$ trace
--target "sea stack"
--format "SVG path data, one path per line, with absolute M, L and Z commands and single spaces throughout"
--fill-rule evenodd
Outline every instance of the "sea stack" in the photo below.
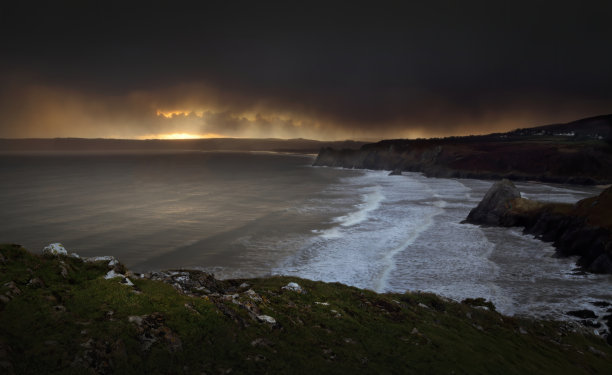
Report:
M 511 207 L 511 201 L 517 198 L 521 198 L 521 194 L 512 182 L 507 179 L 504 179 L 495 183 L 487 192 L 485 196 L 476 208 L 472 209 L 467 217 L 466 222 L 477 224 L 496 226 L 501 224 L 502 218 Z

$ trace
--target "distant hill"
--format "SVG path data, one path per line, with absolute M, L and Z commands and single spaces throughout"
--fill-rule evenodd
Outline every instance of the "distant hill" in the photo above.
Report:
M 612 184 L 612 114 L 579 120 L 565 124 L 555 124 L 486 135 L 412 140 L 405 139 L 387 140 L 364 145 L 358 150 L 324 148 L 320 152 L 313 165 L 386 170 L 420 172 L 432 177 L 446 177 L 492 179 L 533 180 L 562 183 L 589 184 Z
M 579 120 L 564 124 L 555 124 L 523 129 L 518 129 L 504 134 L 511 136 L 559 136 L 572 137 L 582 139 L 591 139 L 608 140 L 612 139 L 612 114 L 608 114 Z
M 350 141 L 333 141 L 327 142 L 304 139 L 253 139 L 231 138 L 194 139 L 178 140 L 143 140 L 109 139 L 63 138 L 29 138 L 27 139 L 0 139 L 0 151 L 91 151 L 124 150 L 198 150 L 215 151 L 219 150 L 246 151 L 270 151 L 308 153 L 317 153 L 321 147 L 330 147 L 348 149 L 356 149 L 362 146 L 366 142 Z

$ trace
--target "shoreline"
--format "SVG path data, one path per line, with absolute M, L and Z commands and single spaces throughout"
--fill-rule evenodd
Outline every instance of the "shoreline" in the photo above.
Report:
M 357 149 L 347 149 L 328 147 L 322 147 L 313 165 L 379 170 L 421 172 L 430 177 L 470 178 L 499 180 L 504 178 L 516 181 L 538 180 L 544 182 L 566 183 L 580 185 L 607 185 L 612 183 L 612 168 L 611 139 L 612 115 L 584 119 L 561 125 L 553 125 L 478 136 L 470 136 L 423 139 L 392 139 L 366 144 Z M 572 137 L 562 136 L 571 129 Z
M 516 290 L 507 283 L 513 282 L 505 276 L 500 280 L 501 284 L 495 284 L 498 286 L 503 285 L 503 294 L 497 294 L 500 296 L 496 302 L 503 306 L 502 301 L 504 300 L 508 300 L 507 306 L 510 307 L 501 310 L 506 312 L 517 311 L 518 314 L 528 316 L 534 316 L 534 315 L 525 314 L 525 308 L 515 309 L 514 306 L 522 306 L 524 303 L 527 290 L 521 289 Z M 213 265 L 208 267 L 204 266 L 198 268 L 203 271 L 218 273 L 215 269 L 221 269 L 220 274 L 226 276 L 221 276 L 222 279 L 232 279 L 238 277 L 250 277 L 262 275 L 277 274 L 283 274 L 281 267 L 278 267 L 268 268 L 262 272 L 258 272 L 250 275 L 248 271 L 242 271 L 239 264 L 237 269 L 233 265 L 227 266 L 223 264 L 218 267 L 216 262 L 215 264 L 213 259 L 212 262 L 197 263 L 204 265 Z M 192 264 L 168 263 L 158 263 L 155 267 L 151 268 L 134 267 L 137 271 L 142 272 L 150 270 L 161 270 L 171 268 L 177 268 L 182 267 L 185 269 L 198 269 Z M 374 285 L 368 282 L 362 283 L 352 283 L 343 279 L 338 279 L 331 277 L 327 277 L 318 277 L 317 279 L 329 282 L 340 281 L 350 285 L 355 285 L 361 287 L 368 288 L 372 290 L 379 290 L 381 289 L 375 285 L 381 285 L 380 281 L 373 280 Z M 389 290 L 392 290 L 396 292 L 400 292 L 407 289 L 414 290 L 424 289 L 427 287 L 416 285 L 413 288 L 409 279 L 403 278 L 397 285 L 400 286 Z M 462 293 L 458 295 L 448 292 L 444 295 L 459 301 L 464 298 L 486 296 L 490 298 L 496 294 L 470 293 Z M 383 181 L 401 181 L 397 179 L 399 177 L 386 177 L 386 172 L 376 171 L 371 171 L 380 176 Z M 558 316 L 563 315 L 566 311 L 572 309 L 563 307 L 556 310 L 548 315 L 552 316 Z M 293 275 L 298 276 L 308 277 L 308 268 L 305 273 L 303 269 L 302 271 L 293 273 Z M 96 252 L 87 252 L 88 255 L 103 254 L 108 254 L 103 250 L 98 249 Z M 349 215 L 358 214 L 354 211 L 358 208 L 352 208 L 348 214 Z M 114 253 L 110 253 L 121 258 L 121 252 L 116 252 Z M 338 222 L 332 225 L 339 225 L 341 230 L 345 228 Z M 435 293 L 440 293 L 433 288 L 428 290 Z M 360 175 L 363 173 L 369 171 L 360 170 L 358 174 Z M 135 263 L 128 263 L 129 267 L 132 268 Z M 431 180 L 420 177 L 420 180 L 429 181 Z M 223 272 L 223 268 L 230 270 L 225 273 Z M 404 178 L 409 178 L 412 176 L 404 176 Z M 453 179 L 448 180 L 454 184 Z M 543 314 L 537 314 L 536 316 L 543 316 Z M 137 261 L 136 264 L 142 263 L 141 261 Z M 311 235 L 317 237 L 317 233 Z M 494 241 L 490 238 L 488 238 L 489 241 Z M 401 265 L 396 267 L 401 269 Z M 540 185 L 545 185 L 541 183 L 537 183 Z M 497 280 L 491 281 L 497 283 Z M 560 266 L 565 269 L 564 265 Z M 474 180 L 466 180 L 470 182 Z M 482 260 L 486 263 L 486 259 Z M 333 222 L 335 219 L 331 218 Z M 42 248 L 42 244 L 41 246 L 37 248 Z M 80 248 L 74 247 L 78 250 Z M 446 178 L 441 180 L 447 180 Z M 566 188 L 569 186 L 563 186 Z M 468 203 L 466 201 L 462 203 Z M 172 258 L 170 255 L 168 258 Z M 417 256 L 416 260 L 419 260 Z M 434 259 L 433 262 L 437 262 Z M 479 287 L 477 290 L 481 290 Z M 459 220 L 456 221 L 458 224 Z M 448 282 L 452 283 L 452 281 Z M 450 285 L 452 284 L 445 284 Z
M 512 280 L 506 281 L 501 281 L 506 284 L 506 289 L 502 292 L 504 292 L 504 296 L 502 298 L 498 298 L 501 300 L 508 299 L 509 301 L 514 299 L 514 295 L 518 298 L 515 300 L 519 302 L 513 302 L 517 306 L 521 305 L 520 310 L 517 310 L 519 315 L 526 315 L 521 312 L 526 310 L 527 309 L 521 306 L 527 305 L 526 304 L 526 295 L 523 290 L 519 290 L 520 294 L 513 294 L 515 289 L 511 288 L 513 287 L 507 288 L 507 286 L 508 282 L 512 282 Z M 479 292 L 484 288 L 476 288 L 472 291 L 471 289 L 467 288 L 468 293 L 465 294 L 467 295 L 461 294 L 458 296 L 453 296 L 455 300 L 460 300 L 468 297 L 473 298 L 471 297 L 475 298 L 481 296 L 487 296 L 487 298 L 491 298 L 491 294 L 484 294 Z M 390 181 L 401 181 L 402 179 L 403 178 L 397 179 L 397 177 L 386 177 L 387 172 L 375 171 L 371 171 L 374 172 L 380 176 L 380 180 L 389 182 Z M 414 290 L 423 289 L 418 286 L 412 287 L 412 285 L 404 284 L 407 285 L 404 289 L 404 286 L 400 283 L 397 284 L 398 287 L 392 290 L 399 292 L 408 289 Z M 427 179 L 421 176 L 417 179 L 421 182 L 425 182 L 426 184 L 433 183 L 437 184 L 443 180 L 438 181 L 434 179 Z M 86 253 L 90 255 L 99 254 L 107 254 L 101 246 L 98 246 L 96 251 L 92 252 L 91 252 Z M 155 269 L 161 269 L 174 268 L 177 266 L 173 264 L 161 264 L 160 266 Z M 400 197 L 399 195 L 398 198 L 399 199 L 405 199 L 401 197 L 401 195 L 406 194 L 408 194 L 412 196 L 415 195 L 410 193 L 411 189 L 408 187 L 404 188 L 406 189 L 402 188 L 402 191 L 406 190 L 405 191 L 404 193 L 400 193 Z M 329 281 L 341 281 L 346 283 L 347 284 L 351 285 L 350 282 L 346 282 L 346 280 L 340 280 L 332 278 L 321 278 L 321 279 Z M 564 305 L 562 310 L 560 307 L 559 309 L 555 309 L 555 311 L 559 311 L 559 315 L 566 311 L 571 310 L 571 307 L 566 309 Z M 355 171 L 355 173 L 345 173 L 343 174 L 352 175 L 362 175 L 362 174 L 367 171 L 359 170 L 361 171 Z M 353 208 L 351 208 L 348 206 L 344 205 L 349 212 L 346 214 L 349 214 L 354 211 L 357 210 L 357 207 Z M 448 181 L 451 185 L 455 185 L 460 186 L 454 181 L 450 180 Z M 354 200 L 355 205 L 363 204 L 365 202 L 361 202 L 357 200 Z M 215 264 L 217 263 L 211 262 L 200 262 L 199 264 Z M 63 238 L 61 233 L 62 232 L 58 231 L 56 232 L 59 237 L 58 239 Z M 118 256 L 121 260 L 121 252 L 115 252 L 114 255 Z M 375 285 L 366 287 L 373 289 L 377 289 L 378 288 Z M 387 207 L 391 208 L 395 205 L 393 204 L 385 204 Z M 508 309 L 504 309 L 501 311 L 514 311 L 514 309 L 510 308 Z M 483 186 L 487 184 L 485 183 L 479 183 L 475 185 L 478 186 Z M 368 180 L 374 184 L 378 183 L 376 182 L 378 181 L 370 181 L 373 179 L 369 178 Z M 453 281 L 451 280 L 446 284 L 444 285 L 450 285 Z M 475 198 L 477 196 L 481 193 L 476 194 L 472 193 L 472 194 Z M 417 260 L 421 259 L 421 256 L 418 256 L 414 259 Z M 237 232 L 231 235 L 232 238 L 235 234 L 240 234 L 240 232 Z M 458 192 L 459 195 L 463 195 L 462 190 Z M 306 272 L 303 277 L 308 277 L 310 278 Z M 336 173 L 330 173 L 334 171 L 328 171 L 331 172 L 326 174 L 331 174 L 336 175 Z M 398 200 L 394 198 L 389 201 L 390 202 Z M 397 269 L 400 269 L 404 266 L 399 265 Z M 234 278 L 237 276 L 235 275 L 234 276 L 230 276 L 227 278 Z M 357 285 L 362 286 L 363 288 L 363 284 L 352 284 L 352 285 Z M 184 268 L 190 269 L 189 265 L 185 265 L 187 266 Z M 385 213 L 381 210 L 380 215 L 382 215 Z M 359 195 L 354 195 L 354 197 L 359 198 Z M 78 250 L 80 248 L 75 246 L 74 248 Z M 308 167 L 304 167 L 304 169 L 311 169 Z M 265 274 L 269 273 L 269 271 L 267 271 L 263 274 Z M 429 290 L 432 292 L 437 292 L 434 290 Z M 358 186 L 361 184 L 359 183 L 354 186 Z M 461 203 L 466 203 L 466 201 L 462 201 Z M 447 280 L 444 280 L 443 283 L 447 282 Z M 357 192 L 359 194 L 363 194 L 358 191 Z M 379 216 L 375 212 L 375 216 Z M 435 272 L 431 274 L 435 276 Z M 300 275 L 296 273 L 296 277 Z M 285 159 L 288 160 L 292 160 L 289 158 Z M 244 158 L 240 157 L 242 158 L 238 160 L 242 160 Z M 577 188 L 577 190 L 583 190 L 578 188 Z M 38 248 L 42 247 L 42 245 L 39 247 L 35 246 Z M 493 282 L 498 282 L 495 280 L 493 280 Z M 470 181 L 470 182 L 475 180 L 467 180 Z M 468 185 L 470 186 L 474 186 L 473 183 L 472 185 Z M 435 190 L 439 192 L 437 188 Z M 394 191 L 400 191 L 395 189 Z M 434 259 L 434 265 L 436 261 Z M 144 269 L 142 270 L 138 270 L 140 271 L 144 271 Z M 456 272 L 459 274 L 462 272 Z M 502 284 L 496 284 L 499 285 L 504 285 Z M 399 225 L 397 222 L 395 224 Z M 342 227 L 341 225 L 341 229 L 345 227 Z M 427 235 L 428 237 L 431 233 Z M 54 236 L 50 238 L 53 239 Z M 404 281 L 408 279 L 403 279 Z M 484 261 L 485 261 L 486 264 L 486 258 Z M 238 276 L 241 277 L 245 277 L 243 276 Z M 410 205 L 410 203 L 406 204 Z M 338 224 L 334 224 L 332 225 L 336 225 Z M 347 233 L 347 235 L 351 235 L 349 234 Z M 500 301 L 500 304 L 502 307 L 501 303 Z M 419 185 L 420 187 L 420 184 L 416 184 Z M 444 188 L 443 190 L 440 191 L 444 191 Z M 377 218 L 375 221 L 378 220 Z M 541 314 L 537 314 L 540 315 L 541 317 Z M 299 163 L 302 164 L 302 162 Z M 450 205 L 453 206 L 453 204 Z M 406 207 L 409 208 L 409 206 Z M 389 249 L 391 249 L 390 246 Z M 400 230 L 401 232 L 401 227 Z
M 502 180 L 494 183 L 477 207 L 471 210 L 464 222 L 478 225 L 506 227 L 523 227 L 523 234 L 530 234 L 543 241 L 552 243 L 560 256 L 580 256 L 577 265 L 585 270 L 594 273 L 612 274 L 612 221 L 609 216 L 612 199 L 612 188 L 608 187 L 598 195 L 583 199 L 573 204 L 550 202 L 544 202 L 523 198 L 521 193 L 510 180 Z

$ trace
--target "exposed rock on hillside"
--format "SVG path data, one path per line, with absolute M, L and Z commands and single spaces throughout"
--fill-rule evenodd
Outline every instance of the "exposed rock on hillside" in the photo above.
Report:
M 61 243 L 53 243 L 46 246 L 42 249 L 42 253 L 46 255 L 56 256 L 57 255 L 68 255 L 67 251 Z
M 500 225 L 502 219 L 507 213 L 511 206 L 511 202 L 517 198 L 521 198 L 521 194 L 514 184 L 508 180 L 504 179 L 494 184 L 488 191 L 477 207 L 471 210 L 467 218 L 467 222 L 488 225 Z

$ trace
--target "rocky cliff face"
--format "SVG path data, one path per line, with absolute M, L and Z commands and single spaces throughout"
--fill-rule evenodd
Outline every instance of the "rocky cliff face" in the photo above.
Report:
M 487 225 L 500 225 L 504 219 L 504 217 L 509 209 L 512 201 L 517 198 L 521 198 L 520 192 L 513 183 L 506 179 L 505 179 L 494 184 L 488 191 L 477 207 L 471 210 L 466 220 L 469 222 Z
M 609 139 L 603 138 L 556 135 L 522 129 L 522 131 L 484 136 L 458 137 L 439 139 L 415 140 L 387 140 L 372 144 L 363 145 L 359 150 L 322 148 L 313 165 L 352 168 L 421 172 L 430 177 L 442 177 L 521 180 L 535 180 L 549 182 L 583 184 L 612 184 L 612 145 Z M 597 119 L 598 126 L 612 127 L 612 115 Z M 577 122 L 577 125 L 565 124 L 563 129 L 580 129 L 589 123 L 588 119 Z
M 536 235 L 543 240 L 552 242 L 560 255 L 566 256 L 579 255 L 578 264 L 590 272 L 612 274 L 612 238 L 610 230 L 591 224 L 583 217 L 551 213 L 545 210 L 535 216 L 532 224 L 525 227 L 525 232 Z
M 471 211 L 465 222 L 477 224 L 508 226 L 521 226 L 525 228 L 523 232 L 535 235 L 544 241 L 552 242 L 560 255 L 565 256 L 579 255 L 578 264 L 588 271 L 596 273 L 612 273 L 612 214 L 612 187 L 605 190 L 598 196 L 580 201 L 576 205 L 548 204 L 528 200 L 515 196 L 518 191 L 509 181 L 502 181 L 493 185 L 479 205 Z

